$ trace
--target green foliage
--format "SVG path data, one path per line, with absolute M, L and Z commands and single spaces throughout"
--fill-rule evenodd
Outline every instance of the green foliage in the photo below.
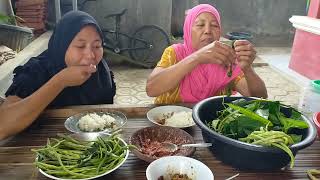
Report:
M 272 101 L 260 99 L 258 100 L 247 101 L 244 99 L 240 99 L 230 103 L 223 103 L 224 109 L 218 112 L 218 118 L 212 121 L 207 123 L 208 127 L 225 136 L 245 142 L 265 146 L 271 146 L 279 148 L 286 152 L 291 157 L 291 168 L 293 165 L 294 158 L 291 151 L 288 146 L 301 141 L 302 137 L 300 134 L 294 134 L 291 130 L 308 128 L 308 124 L 303 120 L 300 112 L 293 108 L 282 104 L 278 101 Z M 290 113 L 290 117 L 288 117 L 280 111 L 282 107 L 287 108 Z M 290 129 L 290 134 L 288 133 Z

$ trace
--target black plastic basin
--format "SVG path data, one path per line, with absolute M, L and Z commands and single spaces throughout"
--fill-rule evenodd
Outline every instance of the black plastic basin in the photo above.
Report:
M 217 97 L 213 97 L 203 100 L 195 105 L 193 109 L 193 118 L 198 127 L 201 129 L 203 138 L 205 142 L 209 142 L 214 145 L 210 148 L 214 155 L 223 162 L 239 169 L 254 170 L 273 170 L 282 168 L 290 163 L 290 157 L 281 149 L 270 147 L 265 147 L 242 142 L 222 135 L 207 127 L 206 122 L 210 122 L 212 120 L 217 118 L 216 112 L 225 108 L 222 105 L 223 97 L 219 96 Z M 298 151 L 311 145 L 314 141 L 316 137 L 316 130 L 312 122 L 303 116 L 304 121 L 308 123 L 309 127 L 308 129 L 300 130 L 297 132 L 302 135 L 302 141 L 291 146 L 290 148 L 294 155 L 295 156 Z M 230 102 L 243 97 L 224 97 L 224 102 Z M 285 114 L 289 116 L 289 111 L 285 107 L 280 110 Z M 251 100 L 255 98 L 246 98 L 244 99 Z

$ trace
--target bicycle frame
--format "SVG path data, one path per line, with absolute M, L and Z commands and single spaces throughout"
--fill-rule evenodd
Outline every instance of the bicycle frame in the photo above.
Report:
M 133 50 L 142 49 L 150 49 L 152 48 L 152 44 L 151 44 L 147 41 L 143 39 L 133 37 L 133 36 L 117 31 L 107 29 L 103 29 L 103 32 L 106 43 L 104 46 L 105 47 L 109 49 L 111 49 L 118 53 L 122 52 L 123 51 Z M 136 40 L 143 43 L 144 45 L 144 46 L 132 48 L 128 46 L 123 48 L 120 43 L 120 36 L 126 37 L 129 41 Z M 114 37 L 116 38 L 111 38 L 107 36 L 107 32 L 109 34 L 115 34 Z M 120 51 L 116 51 L 116 49 L 118 50 Z M 110 45 L 111 43 L 111 47 Z
M 160 48 L 162 52 L 162 50 L 167 47 L 170 43 L 169 38 L 165 31 L 159 27 L 155 25 L 144 25 L 135 30 L 133 34 L 130 34 L 121 32 L 120 27 L 121 17 L 126 13 L 127 9 L 124 9 L 116 13 L 112 13 L 105 16 L 104 18 L 114 18 L 115 22 L 115 26 L 111 28 L 102 29 L 103 36 L 104 42 L 103 47 L 107 49 L 112 51 L 117 54 L 121 54 L 123 51 L 127 51 L 130 58 L 128 61 L 147 68 L 150 68 L 154 66 L 161 55 Z M 121 43 L 124 39 L 127 43 L 125 47 Z

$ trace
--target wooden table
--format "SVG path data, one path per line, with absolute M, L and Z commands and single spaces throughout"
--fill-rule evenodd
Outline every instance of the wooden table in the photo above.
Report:
M 29 128 L 23 132 L 5 142 L 0 146 L 0 179 L 17 179 L 21 180 L 32 179 L 48 179 L 39 172 L 33 164 L 35 156 L 30 150 L 46 144 L 47 138 L 56 136 L 57 133 L 68 133 L 64 126 L 64 122 L 66 118 L 77 113 L 89 110 L 97 110 L 110 111 L 115 110 L 123 112 L 128 117 L 128 121 L 124 127 L 123 133 L 126 141 L 134 131 L 147 126 L 154 125 L 146 119 L 146 112 L 153 106 L 137 107 L 123 107 L 112 105 L 102 105 L 98 106 L 81 106 L 52 110 L 48 110 L 42 114 L 40 118 Z M 245 171 L 241 171 L 234 168 L 221 162 L 206 148 L 199 148 L 192 157 L 201 161 L 209 167 L 213 172 L 216 179 L 225 179 L 240 172 L 240 175 L 235 179 L 270 179 L 274 180 L 295 179 L 307 179 L 306 171 L 309 169 L 320 169 L 320 143 L 317 139 L 313 145 L 303 150 L 299 151 L 296 157 L 295 165 L 293 169 L 289 169 L 269 172 Z M 140 179 L 146 179 L 145 173 L 148 163 L 139 159 L 130 153 L 129 157 L 125 163 L 118 169 L 112 173 L 100 179 L 110 179 L 114 180 L 119 179 L 123 180 Z M 197 126 L 185 130 L 193 136 L 196 142 L 203 142 L 201 131 Z

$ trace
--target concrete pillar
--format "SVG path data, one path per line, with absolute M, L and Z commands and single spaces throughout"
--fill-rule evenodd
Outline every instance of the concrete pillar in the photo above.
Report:
M 171 31 L 173 35 L 178 35 L 178 36 L 183 34 L 183 27 L 185 16 L 185 11 L 199 4 L 198 0 L 187 1 L 185 0 L 173 0 L 172 3 L 172 10 L 171 27 Z

